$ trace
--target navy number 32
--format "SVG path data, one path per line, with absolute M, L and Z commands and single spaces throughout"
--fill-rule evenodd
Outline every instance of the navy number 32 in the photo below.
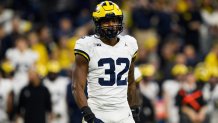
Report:
M 99 84 L 102 86 L 113 86 L 115 83 L 117 79 L 117 86 L 127 85 L 127 78 L 126 78 L 123 80 L 121 79 L 123 74 L 124 74 L 128 71 L 130 63 L 129 59 L 127 58 L 119 58 L 115 61 L 111 58 L 103 58 L 98 61 L 98 66 L 101 67 L 105 65 L 105 64 L 109 64 L 109 69 L 105 69 L 105 74 L 109 75 L 110 77 L 110 79 L 108 80 L 103 79 L 105 78 L 99 78 Z M 117 74 L 117 75 L 116 77 L 115 68 L 115 64 L 118 65 L 125 64 L 125 68 Z

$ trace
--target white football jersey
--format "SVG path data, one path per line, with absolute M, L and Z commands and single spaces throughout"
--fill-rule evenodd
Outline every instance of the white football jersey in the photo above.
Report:
M 208 82 L 203 88 L 203 96 L 204 98 L 207 102 L 208 109 L 207 107 L 208 112 L 213 112 L 214 110 L 218 110 L 218 107 L 215 107 L 216 102 L 218 102 L 218 85 L 213 85 L 216 86 L 212 89 L 214 90 L 211 90 L 212 87 L 211 86 Z
M 66 123 L 68 122 L 67 107 L 66 97 L 67 89 L 67 85 L 69 84 L 70 80 L 68 78 L 64 77 L 58 77 L 58 78 L 53 81 L 52 81 L 48 79 L 47 78 L 43 80 L 43 84 L 47 87 L 51 95 L 52 105 L 52 110 L 55 115 L 60 115 L 60 118 L 52 118 L 54 119 L 50 122 L 53 123 Z
M 217 84 L 213 86 L 215 86 L 211 91 L 212 86 L 208 83 L 207 82 L 203 88 L 203 96 L 204 98 L 207 102 L 207 112 L 210 116 L 209 119 L 210 117 L 210 122 L 208 123 L 217 123 L 218 119 L 218 104 L 217 106 L 218 100 L 218 86 Z
M 169 114 L 168 113 L 169 117 L 168 122 L 171 123 L 177 123 L 179 119 L 178 108 L 175 104 L 175 98 L 178 92 L 181 87 L 181 83 L 179 81 L 175 80 L 168 80 L 164 81 L 163 85 L 163 89 L 164 93 L 166 93 L 169 97 L 167 105 L 167 111 Z
M 124 36 L 119 36 L 119 42 L 115 46 L 111 46 L 104 43 L 99 39 L 94 36 L 89 36 L 79 39 L 76 43 L 75 50 L 75 54 L 79 54 L 84 56 L 89 62 L 89 65 L 87 79 L 88 103 L 91 108 L 96 108 L 96 110 L 112 110 L 124 107 L 128 107 L 127 94 L 128 78 L 128 74 L 130 66 L 132 60 L 136 55 L 138 49 L 137 42 L 133 37 L 128 35 Z
M 152 101 L 155 101 L 157 98 L 159 90 L 159 86 L 158 86 L 157 82 L 153 81 L 149 81 L 149 82 L 145 84 L 146 83 L 141 82 L 139 83 L 139 87 L 141 94 L 145 96 Z
M 10 48 L 12 49 L 8 49 L 6 52 L 6 56 L 7 58 L 12 64 L 16 69 L 16 72 L 23 73 L 27 73 L 28 70 L 30 66 L 34 65 L 34 64 L 38 59 L 38 54 L 30 49 L 28 49 L 22 52 L 20 51 L 16 48 Z
M 12 85 L 10 80 L 8 79 L 0 79 L 0 123 L 5 122 L 8 120 L 7 111 L 6 112 L 7 108 L 6 110 L 7 104 L 8 96 L 11 91 L 12 93 Z
M 11 48 L 6 51 L 6 57 L 12 64 L 15 68 L 15 73 L 13 81 L 13 89 L 15 93 L 15 102 L 18 102 L 19 96 L 21 90 L 28 82 L 28 71 L 29 67 L 31 67 L 36 62 L 38 58 L 38 54 L 30 49 L 26 49 L 26 50 L 22 52 L 16 48 Z

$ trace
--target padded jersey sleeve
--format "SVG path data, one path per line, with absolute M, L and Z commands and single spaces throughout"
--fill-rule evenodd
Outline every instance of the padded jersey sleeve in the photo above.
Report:
M 82 38 L 78 40 L 77 39 L 76 44 L 74 50 L 74 54 L 77 55 L 77 54 L 81 55 L 87 59 L 87 61 L 90 61 L 89 49 L 88 42 L 86 39 L 87 38 Z
M 137 41 L 134 37 L 127 35 L 126 38 L 128 38 L 128 41 L 131 47 L 132 60 L 133 59 L 135 59 L 138 51 L 138 46 Z
M 137 83 L 139 83 L 142 79 L 142 75 L 138 67 L 135 67 L 134 70 L 134 78 Z

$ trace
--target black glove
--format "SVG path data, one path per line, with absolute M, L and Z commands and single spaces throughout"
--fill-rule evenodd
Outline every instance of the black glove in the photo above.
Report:
M 96 118 L 94 114 L 88 106 L 84 106 L 86 107 L 81 108 L 82 113 L 84 118 L 87 123 L 105 123 L 103 121 L 97 118 Z
M 103 121 L 97 118 L 95 118 L 91 121 L 87 123 L 105 123 Z
M 135 121 L 135 122 L 139 122 L 140 120 L 140 107 L 138 106 L 132 106 L 131 109 L 132 114 Z

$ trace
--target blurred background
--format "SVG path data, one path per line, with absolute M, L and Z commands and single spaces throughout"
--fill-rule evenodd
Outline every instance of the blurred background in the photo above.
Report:
M 138 55 L 136 60 L 135 77 L 137 83 L 138 91 L 141 96 L 141 123 L 217 123 L 218 119 L 218 88 L 217 84 L 218 80 L 218 0 L 116 0 L 112 0 L 120 6 L 124 14 L 124 30 L 121 35 L 129 34 L 133 36 L 137 39 L 139 47 Z M 95 7 L 101 0 L 48 0 L 44 1 L 40 0 L 0 0 L 0 123 L 80 123 L 82 118 L 81 114 L 75 103 L 72 93 L 71 85 L 72 79 L 72 72 L 74 68 L 74 48 L 76 40 L 83 36 L 94 34 L 94 25 L 92 21 L 91 13 Z

